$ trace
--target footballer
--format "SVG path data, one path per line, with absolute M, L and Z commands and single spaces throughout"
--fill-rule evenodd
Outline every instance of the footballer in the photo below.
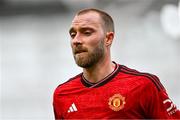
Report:
M 71 39 L 71 43 L 72 51 L 76 64 L 83 69 L 82 73 L 81 73 L 70 79 L 66 82 L 58 86 L 54 91 L 53 104 L 54 109 L 55 119 L 180 119 L 180 112 L 175 105 L 168 96 L 167 92 L 161 83 L 157 76 L 147 73 L 143 73 L 125 66 L 117 63 L 111 60 L 111 54 L 110 50 L 114 37 L 114 25 L 112 17 L 104 11 L 92 8 L 90 9 L 84 9 L 78 12 L 75 16 L 70 27 L 69 32 Z

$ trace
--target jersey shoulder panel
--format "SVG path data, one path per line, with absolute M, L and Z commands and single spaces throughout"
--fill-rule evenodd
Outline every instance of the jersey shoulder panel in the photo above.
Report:
M 79 74 L 71 78 L 65 82 L 57 86 L 57 87 L 54 92 L 55 94 L 58 93 L 62 92 L 63 90 L 64 89 L 69 88 L 70 85 L 72 88 L 72 84 L 76 83 L 78 79 L 79 81 L 80 77 L 81 79 L 82 73 Z
M 68 82 L 72 82 L 72 81 L 77 79 L 77 78 L 81 77 L 82 73 L 79 74 L 71 78 L 65 82 L 59 85 L 58 86 L 57 88 L 64 85 L 70 83 Z
M 149 82 L 153 83 L 158 90 L 158 91 L 165 90 L 165 89 L 161 83 L 159 79 L 156 75 L 148 73 L 141 72 L 134 69 L 129 68 L 123 65 L 122 64 L 121 72 L 126 73 L 124 74 L 135 76 L 140 77 L 145 81 L 143 82 L 149 83 Z

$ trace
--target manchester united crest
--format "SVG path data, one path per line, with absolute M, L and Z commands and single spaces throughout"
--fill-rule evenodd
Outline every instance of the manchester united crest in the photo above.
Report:
M 109 108 L 113 110 L 114 111 L 118 111 L 124 108 L 124 106 L 126 102 L 125 101 L 125 97 L 121 96 L 123 95 L 118 94 L 114 94 L 113 96 L 109 98 L 109 103 L 108 101 L 109 107 Z

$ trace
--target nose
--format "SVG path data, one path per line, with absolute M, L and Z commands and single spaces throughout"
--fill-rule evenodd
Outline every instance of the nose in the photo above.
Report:
M 77 33 L 75 37 L 72 39 L 72 43 L 73 45 L 77 45 L 82 44 L 82 39 L 78 33 Z

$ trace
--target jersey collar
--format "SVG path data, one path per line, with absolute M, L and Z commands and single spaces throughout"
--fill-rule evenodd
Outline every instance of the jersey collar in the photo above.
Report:
M 118 73 L 120 70 L 120 65 L 116 63 L 113 61 L 114 65 L 115 63 L 115 68 L 113 72 L 112 72 L 107 76 L 103 79 L 99 81 L 96 83 L 92 83 L 90 82 L 86 79 L 85 78 L 82 73 L 81 76 L 81 81 L 84 86 L 91 88 L 96 88 L 104 85 L 114 78 Z

